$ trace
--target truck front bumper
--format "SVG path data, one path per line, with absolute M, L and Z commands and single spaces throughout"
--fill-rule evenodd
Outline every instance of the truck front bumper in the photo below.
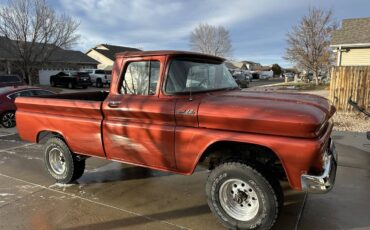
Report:
M 337 167 L 338 157 L 334 143 L 330 138 L 328 148 L 325 152 L 323 156 L 323 161 L 324 169 L 322 175 L 313 175 L 305 174 L 301 175 L 301 180 L 302 190 L 312 193 L 325 193 L 329 191 L 333 188 L 335 181 Z

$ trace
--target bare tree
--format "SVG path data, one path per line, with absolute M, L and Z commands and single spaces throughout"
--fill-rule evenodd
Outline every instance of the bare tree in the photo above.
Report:
M 5 37 L 8 41 L 7 49 L 16 56 L 16 60 L 19 62 L 21 71 L 30 84 L 32 84 L 30 73 L 31 69 L 45 64 L 54 52 L 61 48 L 68 48 L 75 44 L 79 37 L 76 33 L 79 23 L 67 15 L 59 15 L 43 0 L 8 0 L 7 5 L 0 8 L 0 36 Z
M 288 46 L 284 58 L 295 64 L 299 68 L 310 71 L 313 73 L 316 84 L 318 84 L 318 76 L 320 71 L 327 69 L 333 60 L 333 56 L 329 46 L 330 44 L 332 32 L 337 28 L 337 22 L 333 20 L 333 13 L 331 10 L 327 11 L 314 8 L 309 8 L 308 15 L 303 16 L 299 24 L 293 27 L 291 31 L 287 35 L 287 40 Z
M 229 33 L 223 26 L 214 26 L 206 24 L 201 24 L 193 30 L 190 37 L 190 45 L 192 50 L 203 53 L 223 57 L 230 57 L 232 53 L 232 46 Z

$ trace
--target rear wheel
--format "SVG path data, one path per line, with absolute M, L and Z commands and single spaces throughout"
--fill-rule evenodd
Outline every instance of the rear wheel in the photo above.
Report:
M 99 78 L 97 79 L 96 80 L 96 87 L 98 88 L 102 88 L 103 86 L 102 80 Z
M 16 126 L 15 116 L 15 112 L 13 111 L 8 111 L 4 113 L 3 113 L 1 117 L 1 123 L 3 127 L 7 128 L 11 128 Z
M 69 89 L 73 89 L 74 87 L 74 85 L 71 81 L 68 83 L 68 87 Z
M 44 157 L 46 168 L 51 176 L 59 183 L 66 184 L 78 179 L 82 176 L 85 168 L 85 160 L 80 160 L 71 152 L 66 144 L 62 139 L 54 137 L 49 139 L 45 145 L 44 150 Z
M 228 162 L 220 165 L 211 172 L 206 185 L 207 200 L 211 210 L 220 222 L 229 229 L 270 229 L 276 221 L 280 212 L 282 206 L 283 198 L 281 188 L 278 181 L 275 181 L 262 170 L 243 163 L 235 162 Z
M 50 84 L 53 88 L 54 86 L 55 88 L 56 84 L 54 80 L 50 80 Z

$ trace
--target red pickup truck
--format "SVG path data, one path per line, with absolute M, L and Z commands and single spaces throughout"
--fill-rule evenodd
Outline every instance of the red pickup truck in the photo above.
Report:
M 68 183 L 79 178 L 84 173 L 85 159 L 90 156 L 98 157 L 175 173 L 190 175 L 199 164 L 210 168 L 210 174 L 206 183 L 206 193 L 210 209 L 222 224 L 231 229 L 268 229 L 273 226 L 282 208 L 283 195 L 279 180 L 287 179 L 291 187 L 295 189 L 321 193 L 329 191 L 333 186 L 336 172 L 337 156 L 334 145 L 330 137 L 333 125 L 330 120 L 336 109 L 324 98 L 312 95 L 241 91 L 225 66 L 222 58 L 190 52 L 170 51 L 148 51 L 144 52 L 129 52 L 117 54 L 113 70 L 110 92 L 92 92 L 16 98 L 16 121 L 20 137 L 28 141 L 44 144 L 44 156 L 46 167 L 51 176 L 61 183 Z

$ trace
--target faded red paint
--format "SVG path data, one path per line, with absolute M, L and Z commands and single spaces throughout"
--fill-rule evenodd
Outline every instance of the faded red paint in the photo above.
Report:
M 220 141 L 228 141 L 256 144 L 270 148 L 282 162 L 291 186 L 296 189 L 301 189 L 300 178 L 301 174 L 307 172 L 312 166 L 317 164 L 320 155 L 326 146 L 332 130 L 332 124 L 328 121 L 335 111 L 325 98 L 312 95 L 257 92 L 244 92 L 237 90 L 194 94 L 191 101 L 188 96 L 166 95 L 163 90 L 169 60 L 177 56 L 223 62 L 221 58 L 187 52 L 165 51 L 156 51 L 152 52 L 135 52 L 118 54 L 113 69 L 110 93 L 103 102 L 46 98 L 17 98 L 16 103 L 18 109 L 16 115 L 17 125 L 21 138 L 35 143 L 41 131 L 51 131 L 62 135 L 73 152 L 85 155 L 102 157 L 161 170 L 184 174 L 192 174 L 201 156 L 210 145 Z M 120 76 L 130 61 L 155 60 L 161 62 L 159 82 L 155 96 L 132 96 L 119 94 Z M 116 107 L 111 107 L 110 103 L 116 103 Z

